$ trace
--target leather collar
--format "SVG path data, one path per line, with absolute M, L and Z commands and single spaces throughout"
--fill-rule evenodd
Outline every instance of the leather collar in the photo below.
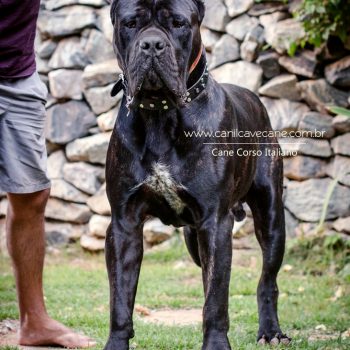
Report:
M 204 69 L 200 77 L 195 84 L 188 88 L 183 98 L 185 103 L 189 103 L 197 97 L 206 88 L 208 80 L 209 73 L 208 72 L 207 64 L 206 63 Z M 147 110 L 164 110 L 164 111 L 172 109 L 176 107 L 169 99 L 165 98 L 160 99 L 154 98 L 142 98 L 138 103 L 139 108 Z M 123 89 L 127 100 L 126 106 L 129 108 L 129 105 L 133 102 L 132 97 L 128 95 L 128 84 L 124 74 L 120 74 L 120 78 L 116 84 L 112 87 L 111 94 L 112 97 L 116 95 Z

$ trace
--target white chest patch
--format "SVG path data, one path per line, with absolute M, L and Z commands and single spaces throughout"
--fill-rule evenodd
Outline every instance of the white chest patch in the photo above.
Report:
M 185 188 L 181 184 L 177 184 L 173 179 L 170 173 L 169 169 L 166 165 L 159 163 L 154 163 L 152 167 L 152 173 L 146 179 L 143 183 L 149 187 L 155 192 L 160 195 L 163 196 L 170 206 L 177 214 L 181 214 L 183 212 L 185 205 L 177 193 L 177 188 Z

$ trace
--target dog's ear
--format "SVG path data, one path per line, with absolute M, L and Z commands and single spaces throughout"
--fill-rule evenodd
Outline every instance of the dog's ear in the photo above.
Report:
M 201 23 L 204 17 L 205 13 L 205 5 L 203 1 L 201 0 L 194 0 L 194 1 L 196 4 L 198 8 L 199 15 L 199 19 L 200 23 Z
M 118 0 L 107 0 L 107 2 L 111 4 L 110 15 L 113 26 L 115 23 L 116 12 L 116 8 L 118 1 Z

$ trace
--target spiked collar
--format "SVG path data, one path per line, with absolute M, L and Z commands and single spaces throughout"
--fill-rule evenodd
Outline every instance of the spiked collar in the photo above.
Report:
M 189 103 L 197 97 L 206 88 L 208 80 L 209 73 L 208 72 L 207 64 L 206 63 L 201 75 L 197 81 L 190 87 L 187 90 L 183 97 L 183 99 L 186 104 Z M 156 98 L 142 98 L 138 103 L 139 108 L 147 110 L 169 110 L 175 108 L 175 106 L 169 99 L 165 98 Z M 111 93 L 112 97 L 118 94 L 123 89 L 126 97 L 126 103 L 127 109 L 133 101 L 132 97 L 128 95 L 128 84 L 124 74 L 120 74 L 120 78 L 117 83 L 113 87 Z M 194 71 L 194 68 L 190 70 Z

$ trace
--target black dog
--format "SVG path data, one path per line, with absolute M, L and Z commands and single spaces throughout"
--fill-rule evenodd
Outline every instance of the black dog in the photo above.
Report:
M 277 314 L 278 291 L 276 278 L 283 259 L 285 240 L 284 215 L 282 199 L 282 162 L 278 153 L 279 147 L 274 137 L 257 138 L 252 136 L 244 139 L 220 138 L 221 145 L 215 147 L 222 150 L 233 149 L 232 157 L 217 157 L 213 155 L 213 146 L 206 144 L 214 138 L 186 137 L 185 132 L 202 130 L 221 131 L 237 129 L 243 131 L 272 131 L 269 118 L 259 99 L 251 92 L 237 86 L 216 83 L 207 72 L 205 53 L 201 44 L 200 25 L 204 15 L 204 4 L 199 0 L 116 0 L 112 3 L 111 14 L 114 30 L 114 48 L 125 77 L 113 88 L 113 95 L 123 88 L 124 96 L 111 140 L 107 158 L 107 192 L 112 210 L 112 221 L 107 233 L 106 246 L 106 258 L 109 276 L 111 303 L 110 334 L 105 350 L 129 350 L 129 339 L 134 336 L 132 316 L 143 250 L 143 224 L 148 217 L 158 217 L 166 224 L 185 227 L 185 240 L 193 260 L 202 268 L 205 297 L 203 316 L 204 340 L 202 350 L 230 350 L 227 334 L 229 327 L 228 302 L 232 251 L 232 230 L 235 219 L 243 219 L 242 203 L 247 202 L 253 212 L 256 234 L 263 253 L 263 269 L 258 289 L 259 328 L 258 343 L 287 343 L 291 340 L 281 332 Z M 235 151 L 260 151 L 262 155 L 241 157 Z M 226 145 L 226 143 L 241 143 L 238 145 Z

